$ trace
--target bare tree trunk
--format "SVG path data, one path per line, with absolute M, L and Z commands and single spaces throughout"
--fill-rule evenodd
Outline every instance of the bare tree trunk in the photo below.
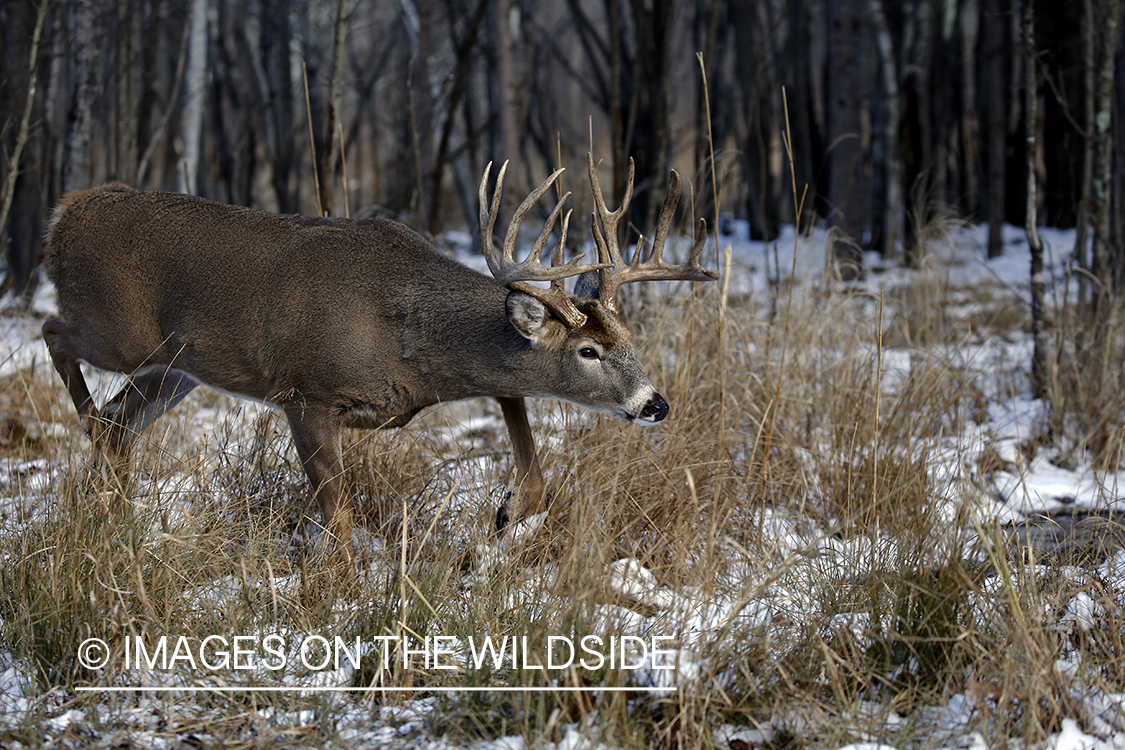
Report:
M 419 0 L 417 5 L 419 13 L 419 32 L 410 77 L 412 84 L 409 94 L 412 123 L 413 150 L 415 154 L 415 177 L 417 188 L 414 217 L 415 227 L 424 232 L 429 232 L 429 207 L 433 198 L 431 175 L 433 162 L 433 129 L 434 103 L 433 99 L 430 62 L 435 50 L 435 28 L 433 20 L 433 0 Z M 518 159 L 518 155 L 512 154 L 511 158 Z
M 1049 399 L 1049 338 L 1046 325 L 1045 282 L 1043 263 L 1043 245 L 1037 230 L 1037 209 L 1038 193 L 1036 164 L 1038 149 L 1037 129 L 1038 125 L 1038 70 L 1034 31 L 1034 3 L 1028 0 L 1023 3 L 1023 20 L 1026 84 L 1027 195 L 1025 227 L 1031 252 L 1030 286 L 1032 325 L 1034 348 L 1031 366 L 1031 384 L 1033 396 L 1039 399 Z
M 783 186 L 782 192 L 785 197 L 778 207 L 792 209 L 792 214 L 788 220 L 796 223 L 798 206 L 790 204 L 792 195 L 801 196 L 808 189 L 809 200 L 805 201 L 804 212 L 811 215 L 815 210 L 813 197 L 820 192 L 817 184 L 818 166 L 822 161 L 817 116 L 818 104 L 815 100 L 819 88 L 815 85 L 821 66 L 815 66 L 816 59 L 824 52 L 823 35 L 823 24 L 811 23 L 811 3 L 793 2 L 788 4 L 786 16 L 789 32 L 786 44 L 781 76 L 786 88 L 787 111 L 782 113 L 781 127 L 791 134 L 796 185 Z M 801 226 L 808 226 L 812 224 L 803 216 L 799 218 Z M 792 178 L 788 170 L 783 170 L 786 183 Z
M 933 186 L 940 181 L 941 166 L 940 129 L 935 122 L 935 98 L 941 86 L 933 85 L 931 70 L 937 57 L 934 50 L 941 36 L 935 25 L 935 1 L 921 0 L 904 6 L 906 29 L 903 36 L 909 40 L 904 42 L 903 115 L 904 229 L 904 259 L 907 266 L 916 268 L 921 260 L 924 248 L 921 231 L 928 218 Z
M 67 14 L 59 7 L 51 14 L 50 29 L 45 31 L 47 37 L 42 43 L 46 45 L 49 63 L 45 72 L 47 77 L 44 87 L 44 116 L 42 132 L 45 136 L 43 182 L 43 191 L 48 203 L 53 204 L 63 194 L 66 152 L 67 121 L 72 91 L 66 86 L 68 64 L 66 56 L 69 46 L 64 29 L 67 24 Z
M 902 173 L 901 152 L 898 135 L 901 113 L 898 72 L 892 37 L 888 28 L 882 0 L 868 0 L 868 9 L 872 21 L 881 72 L 882 88 L 882 127 L 872 140 L 872 161 L 882 174 L 882 189 L 876 195 L 872 215 L 876 224 L 874 249 L 879 251 L 884 259 L 895 257 L 896 245 L 900 237 L 904 207 L 902 197 Z
M 191 31 L 185 86 L 186 97 L 182 125 L 183 150 L 179 170 L 179 190 L 184 193 L 197 194 L 198 190 L 197 180 L 200 155 L 202 127 L 207 75 L 208 41 L 208 0 L 192 0 Z
M 166 100 L 166 108 L 160 124 L 153 131 L 149 136 L 149 141 L 140 158 L 136 168 L 137 182 L 139 183 L 145 180 L 158 145 L 165 141 L 164 134 L 168 129 L 177 110 L 184 81 L 187 62 L 191 28 L 190 24 L 186 24 L 182 32 L 177 55 L 177 63 L 173 77 L 172 89 Z
M 68 116 L 64 163 L 63 190 L 90 186 L 93 181 L 93 159 L 94 107 L 100 96 L 101 86 L 96 64 L 101 42 L 100 26 L 97 0 L 76 0 L 74 19 L 75 41 L 75 93 Z
M 231 74 L 234 69 L 226 42 L 225 25 L 226 17 L 230 15 L 228 6 L 219 2 L 216 7 L 214 32 L 208 34 L 208 74 L 205 79 L 206 93 L 210 103 L 203 107 L 204 123 L 214 155 L 213 168 L 209 176 L 209 191 L 217 199 L 230 203 L 243 204 L 242 197 L 236 194 L 236 173 L 241 155 L 235 145 L 239 108 L 231 106 L 225 98 L 227 89 L 235 84 Z
M 265 117 L 267 124 L 267 151 L 272 169 L 272 181 L 281 213 L 297 212 L 298 207 L 297 192 L 292 179 L 295 158 L 294 141 L 294 100 L 290 56 L 290 45 L 293 37 L 290 0 L 274 0 L 262 4 L 261 18 L 266 100 L 270 105 Z
M 254 81 L 254 43 L 237 8 L 225 3 L 220 5 L 214 19 L 215 33 L 210 34 L 210 104 L 207 117 L 216 156 L 213 162 L 216 175 L 225 189 L 224 200 L 237 205 L 252 205 L 259 152 L 257 144 L 261 129 L 257 123 L 258 108 L 241 106 L 242 102 L 253 101 L 258 89 Z
M 671 41 L 675 11 L 675 0 L 667 0 L 657 3 L 650 9 L 643 0 L 631 0 L 631 10 L 636 39 L 633 88 L 637 106 L 631 134 L 632 146 L 630 153 L 636 162 L 638 186 L 631 211 L 635 222 L 642 227 L 654 226 L 660 202 L 654 199 L 654 186 L 658 192 L 668 171 L 670 154 L 669 96 L 671 72 Z
M 621 29 L 621 9 L 620 0 L 606 0 L 606 12 L 608 17 L 610 56 L 610 108 L 613 187 L 615 204 L 622 199 L 625 182 L 629 147 L 627 141 L 624 102 L 624 36 Z
M 1125 154 L 1125 129 L 1120 124 L 1125 121 L 1125 75 L 1114 75 L 1115 108 L 1114 115 L 1117 125 L 1110 130 L 1116 133 L 1116 140 L 1112 143 L 1118 168 L 1112 170 L 1113 177 L 1111 185 L 1111 215 L 1113 219 L 1112 224 L 1119 244 L 1125 230 L 1122 217 L 1125 216 L 1125 169 L 1121 169 L 1122 154 Z M 1120 17 L 1117 26 L 1117 33 L 1122 34 Z M 1118 283 L 1122 280 L 1119 276 Z
M 1001 0 L 985 0 L 984 11 L 984 28 L 987 144 L 987 178 L 988 186 L 987 211 L 989 230 L 987 255 L 990 259 L 1002 255 L 1002 226 L 1005 218 L 1006 184 L 1006 136 L 1008 128 L 1004 70 L 1005 55 L 1004 48 L 1004 25 L 1001 13 Z
M 746 207 L 749 219 L 751 238 L 773 240 L 777 235 L 775 188 L 770 163 L 770 139 L 777 126 L 771 104 L 770 94 L 781 89 L 773 77 L 774 70 L 770 64 L 773 51 L 769 30 L 773 26 L 769 21 L 770 6 L 751 0 L 737 0 L 729 4 L 730 23 L 734 49 L 734 78 L 740 87 L 742 102 L 742 170 L 747 189 Z M 721 148 L 721 141 L 715 145 Z
M 115 133 L 115 154 L 114 177 L 131 184 L 136 184 L 137 179 L 141 80 L 141 59 L 142 55 L 141 34 L 142 10 L 136 0 L 117 0 L 117 33 Z
M 493 118 L 491 160 L 495 161 L 494 172 L 504 160 L 510 160 L 505 182 L 505 189 L 499 218 L 501 226 L 506 222 L 528 183 L 525 171 L 519 163 L 519 144 L 516 115 L 519 110 L 511 25 L 511 0 L 493 0 L 489 23 L 492 46 L 492 58 L 493 70 L 491 95 Z
M 7 170 L 4 183 L 0 188 L 0 234 L 6 225 L 15 190 L 15 183 L 20 171 L 20 166 L 23 152 L 28 143 L 32 110 L 37 95 L 39 48 L 48 5 L 47 0 L 41 0 L 37 13 L 33 35 L 30 46 L 27 92 L 13 151 L 8 155 Z
M 1084 62 L 1084 81 L 1083 94 L 1084 108 L 1083 125 L 1085 132 L 1082 161 L 1083 167 L 1076 223 L 1076 240 L 1072 256 L 1080 271 L 1078 277 L 1078 313 L 1081 319 L 1085 319 L 1089 304 L 1089 278 L 1090 260 L 1088 248 L 1094 153 L 1096 140 L 1094 119 L 1095 113 L 1095 87 L 1097 48 L 1094 15 L 1094 0 L 1083 0 L 1082 19 L 1082 38 Z
M 828 111 L 829 171 L 828 199 L 832 206 L 831 223 L 835 230 L 832 253 L 842 278 L 855 279 L 863 275 L 863 252 L 861 246 L 866 216 L 864 201 L 866 190 L 864 175 L 862 131 L 863 87 L 860 57 L 863 41 L 861 0 L 838 0 L 828 3 L 829 37 L 829 69 L 831 78 Z
M 7 157 L 5 180 L 0 189 L 0 240 L 4 236 L 21 171 L 24 151 L 28 144 L 30 133 L 31 116 L 37 96 L 39 52 L 48 4 L 48 0 L 40 0 L 36 15 L 34 29 L 28 53 L 28 74 L 25 100 L 20 119 L 13 150 Z M 9 263 L 9 280 L 15 287 L 17 292 L 22 292 L 30 277 L 30 270 L 34 265 L 31 258 L 36 254 L 30 236 L 17 238 L 13 232 L 8 234 L 11 245 L 8 249 Z
M 980 25 L 980 13 L 979 0 L 965 0 L 960 9 L 962 79 L 960 95 L 962 109 L 961 126 L 961 146 L 966 198 L 963 210 L 970 215 L 979 210 L 980 203 L 978 174 L 979 154 L 978 148 L 979 124 L 976 87 L 977 74 L 976 67 L 976 51 Z
M 437 209 L 440 202 L 443 174 L 449 154 L 457 112 L 465 95 L 472 63 L 472 55 L 478 39 L 488 5 L 488 0 L 477 0 L 477 7 L 467 25 L 464 36 L 460 41 L 454 40 L 456 67 L 454 79 L 444 106 L 445 117 L 430 180 L 432 186 L 430 208 L 427 226 L 433 227 L 437 225 Z M 472 210 L 466 215 L 474 218 Z
M 346 58 L 346 47 L 350 7 L 349 0 L 338 0 L 337 4 L 334 30 L 333 63 L 330 92 L 326 108 L 325 132 L 323 139 L 326 146 L 320 155 L 320 163 L 317 167 L 320 175 L 320 187 L 323 209 L 326 215 L 333 215 L 335 179 L 335 165 L 342 147 L 338 123 L 343 90 L 344 69 Z M 420 85 L 424 86 L 428 83 L 423 81 Z
M 713 117 L 708 108 L 704 85 L 696 86 L 696 134 L 693 153 L 696 180 L 700 188 L 697 192 L 696 213 L 701 216 L 712 217 L 717 197 L 712 194 L 711 170 L 718 167 L 710 162 L 709 132 L 713 137 L 718 116 Z M 710 7 L 701 4 L 697 11 L 700 17 L 705 15 L 702 61 L 704 66 L 701 74 L 706 76 L 706 86 L 712 98 L 720 95 L 715 86 L 719 70 L 716 58 L 716 48 L 721 5 L 719 0 L 710 0 Z M 721 135 L 714 140 L 721 146 L 722 140 Z M 747 175 L 748 180 L 755 179 Z
M 1104 320 L 1111 306 L 1110 298 L 1114 292 L 1114 250 L 1112 238 L 1112 201 L 1114 118 L 1114 88 L 1115 54 L 1119 38 L 1119 27 L 1122 5 L 1121 0 L 1109 0 L 1104 6 L 1104 16 L 1100 25 L 1101 42 L 1095 92 L 1094 128 L 1096 137 L 1092 186 L 1094 240 L 1093 271 L 1099 285 L 1096 301 L 1099 320 Z

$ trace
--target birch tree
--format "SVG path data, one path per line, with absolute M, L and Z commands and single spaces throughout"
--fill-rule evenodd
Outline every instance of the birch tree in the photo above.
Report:
M 1116 134 L 1114 127 L 1114 87 L 1115 53 L 1119 40 L 1119 32 L 1122 4 L 1121 0 L 1109 0 L 1103 5 L 1104 13 L 1100 27 L 1100 48 L 1096 77 L 1093 127 L 1095 140 L 1092 182 L 1094 244 L 1093 261 L 1093 272 L 1098 282 L 1097 305 L 1099 320 L 1104 320 L 1110 309 L 1110 296 L 1114 291 L 1114 267 L 1115 263 L 1112 232 L 1113 141 Z
M 62 187 L 66 190 L 90 186 L 93 181 L 93 142 L 95 121 L 94 106 L 100 100 L 101 80 L 97 69 L 98 51 L 101 46 L 101 17 L 98 11 L 100 4 L 97 0 L 76 0 L 73 19 L 74 25 L 75 59 L 74 66 L 75 86 L 67 121 Z
M 190 20 L 191 28 L 185 86 L 186 98 L 182 123 L 183 150 L 179 172 L 179 188 L 182 193 L 198 194 L 198 170 L 199 166 L 207 68 L 208 34 L 208 0 L 193 0 Z
M 880 124 L 872 138 L 872 158 L 878 177 L 872 210 L 874 243 L 873 249 L 878 250 L 884 259 L 892 257 L 896 254 L 896 245 L 901 235 L 903 213 L 902 186 L 902 159 L 898 133 L 901 115 L 901 108 L 898 65 L 896 59 L 893 39 L 887 24 L 883 0 L 868 0 L 868 11 L 872 22 L 879 62 L 881 87 L 881 117 L 877 119 Z
M 1031 367 L 1031 385 L 1034 398 L 1048 399 L 1049 373 L 1048 361 L 1049 339 L 1045 318 L 1045 279 L 1043 261 L 1043 245 L 1037 229 L 1038 182 L 1036 165 L 1038 150 L 1038 69 L 1034 30 L 1034 3 L 1026 0 L 1023 4 L 1023 34 L 1025 50 L 1025 65 L 1027 168 L 1027 185 L 1025 227 L 1031 254 L 1030 282 L 1032 329 L 1034 346 Z

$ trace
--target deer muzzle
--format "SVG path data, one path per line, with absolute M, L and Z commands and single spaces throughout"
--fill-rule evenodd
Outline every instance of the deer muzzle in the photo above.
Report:
M 638 415 L 636 421 L 642 424 L 654 424 L 663 420 L 667 415 L 669 411 L 669 406 L 667 402 L 661 394 L 653 392 L 653 394 L 643 406 Z

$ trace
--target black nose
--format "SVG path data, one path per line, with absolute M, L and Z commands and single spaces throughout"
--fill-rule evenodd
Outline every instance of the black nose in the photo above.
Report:
M 655 422 L 662 421 L 667 415 L 669 411 L 669 406 L 665 399 L 657 392 L 648 402 L 643 408 L 640 413 L 640 418 Z

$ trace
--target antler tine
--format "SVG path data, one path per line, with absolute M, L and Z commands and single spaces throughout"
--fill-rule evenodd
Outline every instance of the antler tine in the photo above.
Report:
M 719 276 L 718 272 L 702 268 L 700 261 L 705 245 L 708 234 L 706 218 L 700 217 L 698 229 L 685 269 L 698 275 L 692 280 L 716 280 Z
M 499 173 L 492 200 L 487 198 L 487 183 L 492 162 L 486 168 L 479 189 L 481 234 L 482 244 L 490 270 L 496 279 L 503 282 L 516 281 L 548 281 L 576 275 L 586 270 L 601 267 L 597 265 L 579 267 L 579 262 L 585 255 L 580 255 L 565 263 L 548 267 L 541 264 L 542 253 L 566 201 L 570 195 L 569 191 L 560 199 L 549 216 L 540 236 L 524 262 L 517 262 L 515 246 L 519 227 L 531 208 L 547 191 L 564 169 L 559 169 L 549 177 L 521 203 L 509 225 L 502 251 L 498 254 L 492 241 L 495 222 L 499 209 L 505 171 L 508 163 L 504 163 Z M 564 222 L 564 227 L 569 223 L 569 211 Z M 565 243 L 565 228 L 561 242 Z
M 579 255 L 564 264 L 558 251 L 565 246 L 566 235 L 572 210 L 567 212 L 563 220 L 560 242 L 552 255 L 552 267 L 545 266 L 542 262 L 542 253 L 565 202 L 569 196 L 569 191 L 558 202 L 549 217 L 540 236 L 524 261 L 518 262 L 505 260 L 504 266 L 493 275 L 502 282 L 521 281 L 558 281 L 601 266 L 597 265 L 579 266 L 579 262 L 585 255 Z
M 580 312 L 566 293 L 564 282 L 565 276 L 574 275 L 583 269 L 575 269 L 577 262 L 582 256 L 578 256 L 569 263 L 563 263 L 565 255 L 565 243 L 572 211 L 568 210 L 564 216 L 560 231 L 560 240 L 552 254 L 552 265 L 550 269 L 543 267 L 538 258 L 550 228 L 545 229 L 540 241 L 533 252 L 537 257 L 536 263 L 545 271 L 556 271 L 569 270 L 566 274 L 561 273 L 553 274 L 549 289 L 542 289 L 519 279 L 509 283 L 512 288 L 533 296 L 545 305 L 571 329 L 580 327 L 586 323 L 586 315 Z M 557 215 L 561 200 L 553 215 Z
M 642 251 L 643 238 L 639 243 L 633 263 L 627 268 L 613 275 L 611 288 L 615 289 L 622 284 L 637 281 L 672 280 L 703 281 L 718 279 L 718 272 L 703 268 L 700 262 L 707 237 L 707 227 L 706 220 L 701 218 L 698 232 L 686 263 L 678 265 L 671 265 L 662 260 L 662 247 L 654 246 L 648 259 L 643 262 L 638 261 Z
M 616 267 L 624 266 L 624 260 L 618 245 L 617 228 L 620 219 L 631 203 L 634 183 L 634 163 L 630 157 L 629 175 L 624 196 L 621 205 L 614 211 L 609 211 L 604 199 L 597 176 L 597 171 L 592 155 L 588 153 L 589 178 L 598 216 L 602 221 L 599 229 L 596 218 L 593 224 L 595 239 L 600 251 L 605 246 L 606 253 L 598 259 L 604 262 L 610 262 Z
M 519 227 L 527 214 L 535 204 L 548 190 L 565 168 L 560 168 L 554 172 L 523 200 L 510 221 L 503 247 L 503 263 L 506 267 L 515 263 L 515 249 Z M 560 205 L 556 207 L 553 217 L 557 217 L 557 213 L 561 208 L 561 200 Z
M 663 262 L 662 255 L 666 239 L 681 193 L 681 179 L 674 168 L 670 173 L 667 191 L 660 215 L 651 253 L 650 259 L 658 264 Z M 638 244 L 638 257 L 641 245 Z
M 534 259 L 540 261 L 543 249 L 550 237 L 551 233 L 565 202 L 571 194 L 568 190 L 559 200 L 549 216 L 539 237 L 528 256 L 528 260 Z M 571 211 L 568 210 L 567 214 L 564 218 L 563 228 L 568 224 Z M 562 241 L 565 241 L 565 227 L 562 230 Z M 554 266 L 555 253 L 552 253 L 552 263 Z
M 504 162 L 498 174 L 492 200 L 488 201 L 487 190 L 487 185 L 493 162 L 490 161 L 485 169 L 479 188 L 481 246 L 490 270 L 495 276 L 503 266 L 496 254 L 493 236 L 493 232 L 501 201 L 503 183 L 508 161 Z
M 706 281 L 718 278 L 717 272 L 703 268 L 700 262 L 707 236 L 706 221 L 701 218 L 699 230 L 686 264 L 670 265 L 663 260 L 663 251 L 669 230 L 681 194 L 681 181 L 677 172 L 672 170 L 652 247 L 646 260 L 644 256 L 644 236 L 639 238 L 631 263 L 625 265 L 616 246 L 616 237 L 611 237 L 610 232 L 615 230 L 617 217 L 605 210 L 604 203 L 600 198 L 600 190 L 594 185 L 595 200 L 606 231 L 605 237 L 598 231 L 596 218 L 593 222 L 595 239 L 601 261 L 612 259 L 614 270 L 600 272 L 598 296 L 607 307 L 616 310 L 615 295 L 621 284 L 638 281 L 673 280 Z M 591 182 L 596 179 L 591 169 Z
M 552 253 L 552 269 L 576 269 L 578 262 L 585 254 L 579 254 L 569 263 L 565 263 L 565 247 L 569 224 L 573 210 L 568 210 L 564 216 L 560 229 L 560 239 Z M 567 276 L 574 275 L 572 271 L 565 275 L 560 274 L 551 280 L 550 289 L 551 293 L 565 299 L 569 305 L 570 301 L 566 294 L 564 280 Z M 545 231 L 544 235 L 549 234 Z
M 573 210 L 568 210 L 564 216 L 562 224 L 560 228 L 560 240 L 552 252 L 552 267 L 562 267 L 566 265 L 565 260 L 565 247 L 569 224 Z M 561 287 L 562 278 L 552 281 L 552 287 L 557 281 Z M 585 256 L 580 254 L 572 262 L 576 262 Z M 568 191 L 567 196 L 571 195 Z
M 568 327 L 573 329 L 583 325 L 586 319 L 566 293 L 564 279 L 591 270 L 601 270 L 609 264 L 580 265 L 582 254 L 565 263 L 565 243 L 572 211 L 567 211 L 563 216 L 560 241 L 552 253 L 552 264 L 549 268 L 542 263 L 542 254 L 570 193 L 563 195 L 550 214 L 538 239 L 525 260 L 521 262 L 516 261 L 516 246 L 518 230 L 523 220 L 537 201 L 546 193 L 564 170 L 557 170 L 527 196 L 517 209 L 509 225 L 502 250 L 498 253 L 495 248 L 492 234 L 500 203 L 503 179 L 507 161 L 497 177 L 497 183 L 492 200 L 488 200 L 487 185 L 491 164 L 486 168 L 479 190 L 482 244 L 489 267 L 494 277 L 511 288 L 535 297 Z M 551 281 L 550 287 L 546 289 L 533 285 L 531 281 Z

